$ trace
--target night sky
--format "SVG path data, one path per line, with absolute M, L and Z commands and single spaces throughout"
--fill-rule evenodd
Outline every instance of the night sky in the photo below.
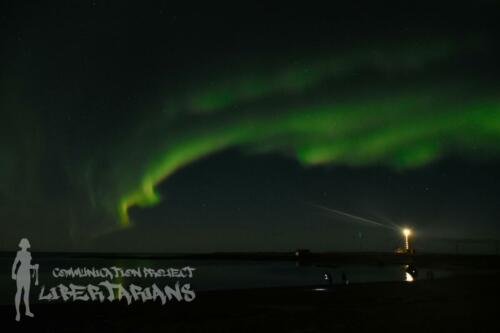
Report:
M 380 3 L 376 6 L 336 5 L 329 8 L 249 8 L 201 9 L 181 13 L 167 4 L 108 2 L 94 0 L 47 7 L 45 3 L 2 2 L 0 10 L 1 51 L 0 194 L 0 249 L 13 250 L 20 237 L 28 237 L 36 250 L 145 251 L 283 251 L 301 248 L 348 251 L 392 250 L 402 242 L 399 227 L 410 226 L 415 230 L 415 243 L 421 250 L 435 250 L 438 243 L 446 247 L 455 239 L 474 240 L 500 238 L 499 182 L 500 170 L 500 59 L 498 7 L 491 2 L 473 2 L 466 6 L 439 8 L 415 4 L 397 7 Z M 381 226 L 337 213 L 342 212 L 378 222 Z

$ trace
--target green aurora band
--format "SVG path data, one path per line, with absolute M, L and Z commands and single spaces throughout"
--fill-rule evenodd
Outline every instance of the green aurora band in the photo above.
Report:
M 103 208 L 117 218 L 122 226 L 130 225 L 129 210 L 133 206 L 146 207 L 156 204 L 161 200 L 154 187 L 185 165 L 211 154 L 228 148 L 237 147 L 251 153 L 278 152 L 295 158 L 305 165 L 318 165 L 334 163 L 354 166 L 383 165 L 399 169 L 422 166 L 448 154 L 459 153 L 464 156 L 497 156 L 500 146 L 500 102 L 497 81 L 487 81 L 469 74 L 458 78 L 446 70 L 446 63 L 462 50 L 443 43 L 426 47 L 370 48 L 332 57 L 314 58 L 278 67 L 266 66 L 259 70 L 254 66 L 240 73 L 236 72 L 229 75 L 214 75 L 215 79 L 192 80 L 181 89 L 166 97 L 166 107 L 160 112 L 152 113 L 137 127 L 113 141 L 111 148 L 114 152 L 107 171 L 103 174 L 91 158 L 84 166 L 85 181 L 81 183 L 95 206 Z M 112 157 L 99 156 L 100 160 Z

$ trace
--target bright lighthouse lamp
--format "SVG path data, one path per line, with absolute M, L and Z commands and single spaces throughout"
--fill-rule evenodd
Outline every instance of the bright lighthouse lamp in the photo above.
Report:
M 406 251 L 408 251 L 410 250 L 409 241 L 409 237 L 412 233 L 411 229 L 407 228 L 405 228 L 402 230 L 404 237 L 405 235 L 405 247 Z

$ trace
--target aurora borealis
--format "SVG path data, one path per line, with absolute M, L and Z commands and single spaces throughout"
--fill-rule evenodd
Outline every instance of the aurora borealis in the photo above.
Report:
M 142 137 L 160 137 L 162 132 L 172 133 L 166 139 L 150 143 L 151 153 L 134 158 L 141 161 L 139 176 L 119 192 L 123 195 L 110 206 L 118 207 L 121 224 L 128 224 L 127 208 L 135 205 L 147 206 L 160 200 L 155 192 L 154 187 L 179 168 L 206 155 L 234 146 L 261 152 L 279 152 L 291 155 L 306 165 L 337 163 L 352 165 L 382 164 L 400 168 L 421 166 L 455 150 L 467 155 L 476 151 L 496 152 L 498 148 L 490 144 L 500 139 L 500 105 L 495 92 L 477 91 L 478 87 L 448 81 L 415 83 L 411 80 L 405 82 L 409 87 L 398 87 L 392 77 L 403 71 L 411 78 L 432 65 L 432 58 L 441 59 L 443 55 L 424 50 L 424 57 L 413 50 L 392 50 L 400 56 L 392 61 L 390 70 L 374 61 L 356 63 L 356 56 L 351 56 L 353 63 L 345 66 L 347 74 L 336 68 L 336 59 L 316 67 L 314 60 L 309 60 L 314 70 L 309 76 L 304 69 L 287 69 L 248 80 L 246 73 L 236 74 L 233 84 L 222 84 L 212 79 L 214 90 L 202 90 L 193 96 L 187 95 L 183 104 L 174 100 L 171 104 L 196 115 L 189 115 L 190 126 L 179 133 L 174 129 L 184 122 L 182 112 L 165 108 L 176 115 L 174 119 L 162 120 L 160 116 L 140 129 Z M 342 84 L 349 79 L 349 73 L 365 67 L 368 72 L 374 71 L 358 87 L 356 93 L 342 91 Z M 376 55 L 382 59 L 390 57 L 380 50 Z M 470 133 L 474 133 L 474 142 L 464 138 Z M 272 99 L 271 106 L 261 103 Z M 381 81 L 379 76 L 389 76 Z
M 425 168 L 451 157 L 467 161 L 497 161 L 500 151 L 500 102 L 495 24 L 494 18 L 463 10 L 445 25 L 439 15 L 396 17 L 389 11 L 377 19 L 355 7 L 346 9 L 346 15 L 321 16 L 317 25 L 311 16 L 294 12 L 266 15 L 261 25 L 251 15 L 211 18 L 199 13 L 176 15 L 163 8 L 109 8 L 100 3 L 75 9 L 65 8 L 49 11 L 37 7 L 6 5 L 4 23 L 2 61 L 2 128 L 0 197 L 3 202 L 2 220 L 12 216 L 28 229 L 35 215 L 52 227 L 60 223 L 70 226 L 70 235 L 96 234 L 142 223 L 130 217 L 129 210 L 137 208 L 151 209 L 170 199 L 159 194 L 158 187 L 184 168 L 217 154 L 234 151 L 256 158 L 271 155 L 299 162 L 306 171 L 337 166 L 349 168 L 385 168 L 397 173 Z M 40 9 L 50 18 L 48 23 L 36 15 Z M 275 26 L 275 15 L 283 16 L 285 23 Z M 462 18 L 466 15 L 474 18 L 465 26 Z M 19 209 L 27 200 L 30 212 Z

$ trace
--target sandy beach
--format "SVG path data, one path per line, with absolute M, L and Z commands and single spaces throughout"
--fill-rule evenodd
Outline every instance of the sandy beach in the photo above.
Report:
M 36 318 L 24 318 L 18 323 L 14 321 L 14 306 L 2 306 L 1 313 L 4 327 L 11 327 L 6 331 L 47 332 L 335 332 L 359 332 L 376 330 L 406 332 L 456 331 L 485 327 L 496 322 L 498 298 L 500 294 L 499 275 L 492 274 L 485 276 L 467 276 L 428 281 L 375 283 L 344 285 L 335 285 L 331 288 L 280 288 L 198 293 L 196 300 L 191 303 L 170 303 L 165 306 L 153 303 L 127 305 L 123 303 L 76 303 L 41 305 L 37 304 L 31 306 Z

